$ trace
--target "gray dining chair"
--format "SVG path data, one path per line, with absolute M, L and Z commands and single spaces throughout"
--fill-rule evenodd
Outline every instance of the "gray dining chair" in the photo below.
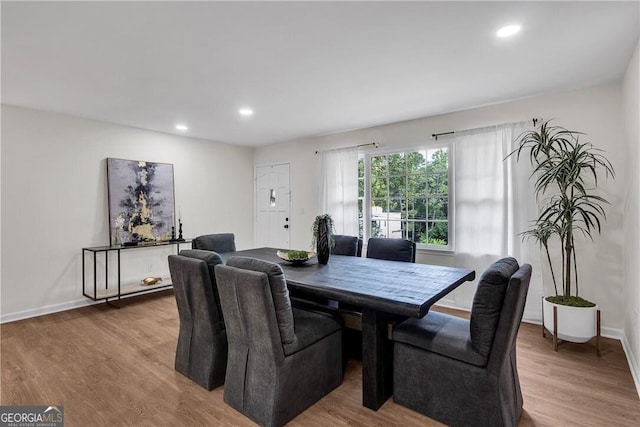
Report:
M 334 245 L 331 249 L 331 254 L 339 255 L 354 256 L 360 257 L 362 252 L 363 240 L 355 236 L 343 235 L 333 235 Z
M 219 253 L 234 252 L 236 251 L 235 240 L 235 235 L 232 233 L 220 233 L 216 234 L 208 234 L 199 236 L 193 239 L 192 244 L 192 249 L 199 249 L 217 252 Z
M 224 402 L 259 424 L 265 426 L 282 426 L 341 384 L 343 376 L 341 342 L 342 326 L 339 320 L 329 314 L 292 308 L 283 269 L 277 264 L 248 257 L 230 257 L 225 265 L 217 265 L 215 269 L 229 342 L 229 356 L 224 391 Z
M 523 313 L 532 270 L 530 264 L 519 266 L 515 258 L 503 258 L 490 266 L 481 277 L 474 297 L 470 320 L 438 312 L 429 312 L 423 319 L 409 319 L 396 326 L 393 332 L 394 347 L 393 362 L 393 385 L 395 402 L 451 426 L 516 426 L 521 414 L 523 403 L 516 363 L 516 339 Z
M 415 263 L 416 249 L 416 243 L 408 240 L 403 239 L 377 238 L 373 237 L 368 240 L 366 257 L 371 258 L 396 261 L 409 262 Z
M 416 243 L 408 240 L 401 239 L 379 238 L 369 238 L 367 246 L 366 258 L 406 262 L 415 262 Z M 362 310 L 360 307 L 346 303 L 339 303 L 339 309 L 344 321 L 347 326 L 344 332 L 344 351 L 352 358 L 360 360 L 362 356 Z M 394 324 L 395 320 L 390 320 L 390 326 Z
M 215 265 L 222 264 L 222 260 L 217 253 L 200 250 L 182 250 L 179 255 L 169 255 L 168 260 L 179 317 L 179 332 L 175 360 L 175 370 L 189 378 L 204 388 L 210 390 L 222 384 L 225 377 L 227 361 L 227 339 L 214 272 Z

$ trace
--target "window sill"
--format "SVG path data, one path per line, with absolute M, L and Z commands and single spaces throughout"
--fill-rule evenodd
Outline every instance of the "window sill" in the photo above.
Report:
M 435 256 L 446 256 L 451 257 L 455 255 L 455 251 L 450 249 L 436 249 L 421 247 L 417 247 L 416 249 L 418 254 L 419 253 L 424 255 Z

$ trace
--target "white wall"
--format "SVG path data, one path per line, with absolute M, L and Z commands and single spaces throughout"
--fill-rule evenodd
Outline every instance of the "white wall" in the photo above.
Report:
M 541 117 L 554 120 L 557 125 L 587 133 L 590 141 L 604 150 L 618 173 L 616 181 L 603 182 L 604 194 L 612 204 L 607 211 L 608 220 L 603 229 L 603 235 L 595 238 L 596 244 L 581 248 L 578 253 L 581 272 L 581 296 L 597 302 L 602 307 L 604 327 L 611 333 L 621 333 L 624 324 L 623 303 L 623 231 L 622 227 L 623 201 L 622 183 L 626 182 L 624 163 L 625 159 L 623 139 L 620 84 L 610 84 L 567 93 L 559 93 L 399 123 L 256 148 L 255 164 L 285 161 L 291 162 L 292 202 L 291 248 L 309 248 L 311 223 L 318 210 L 316 184 L 317 158 L 314 151 L 373 142 L 381 143 L 381 149 L 394 148 L 406 148 L 434 141 L 429 137 L 433 133 L 474 128 Z M 540 299 L 543 291 L 537 286 L 530 290 L 525 317 L 531 320 L 540 320 Z M 455 302 L 469 301 L 467 294 L 474 291 L 474 285 L 467 284 L 453 294 L 445 303 L 461 306 Z M 450 265 L 456 262 L 454 257 L 419 254 L 417 261 Z M 547 287 L 546 294 L 552 291 Z
M 625 260 L 624 291 L 625 309 L 624 330 L 627 340 L 625 349 L 629 358 L 637 388 L 640 394 L 640 246 L 640 109 L 639 105 L 640 91 L 639 81 L 640 69 L 640 41 L 627 69 L 622 85 L 623 105 L 627 143 L 625 148 L 627 168 L 629 172 L 626 184 L 624 226 Z
M 82 296 L 81 247 L 109 244 L 106 168 L 105 158 L 110 157 L 174 163 L 176 207 L 181 209 L 185 237 L 214 232 L 235 232 L 238 249 L 248 248 L 253 246 L 253 149 L 209 141 L 171 135 L 56 114 L 2 105 L 1 208 L 2 233 L 1 312 L 3 321 L 84 304 L 87 300 Z M 138 266 L 137 276 L 160 275 L 166 270 L 166 252 L 138 250 L 132 258 L 137 265 L 129 263 L 130 275 Z

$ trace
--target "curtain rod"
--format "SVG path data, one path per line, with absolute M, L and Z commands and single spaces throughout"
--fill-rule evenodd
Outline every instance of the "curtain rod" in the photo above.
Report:
M 472 129 L 467 129 L 459 131 L 451 131 L 440 133 L 435 133 L 430 136 L 435 139 L 437 141 L 438 137 L 447 135 L 451 135 L 457 133 L 455 132 L 460 133 L 473 130 L 480 129 L 482 128 L 476 128 Z M 535 127 L 538 121 L 542 121 L 542 118 L 535 118 L 535 116 L 532 120 L 533 126 Z M 515 123 L 520 123 L 518 122 L 512 122 Z M 493 127 L 491 126 L 485 126 L 488 127 Z M 493 125 L 496 126 L 498 125 Z
M 336 148 L 328 150 L 324 150 L 324 152 L 330 151 L 334 151 L 344 149 L 355 148 L 359 148 L 363 147 L 372 146 L 375 148 L 379 148 L 379 144 L 377 142 L 373 142 L 371 143 L 359 144 L 359 145 L 344 147 Z M 317 150 L 316 149 L 315 154 L 319 154 L 321 152 Z

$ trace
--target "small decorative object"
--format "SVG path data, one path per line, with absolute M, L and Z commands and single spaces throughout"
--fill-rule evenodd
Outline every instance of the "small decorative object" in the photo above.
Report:
M 172 226 L 171 229 L 171 241 L 175 241 L 176 239 L 175 230 L 175 226 Z
M 158 277 L 147 277 L 142 280 L 142 284 L 145 286 L 149 286 L 158 284 L 162 282 L 162 278 Z
M 316 246 L 318 261 L 321 264 L 327 264 L 330 256 L 330 249 L 334 244 L 333 236 L 334 232 L 334 226 L 332 217 L 328 214 L 325 214 L 316 216 L 312 228 L 313 233 L 312 236 L 312 246 Z
M 185 239 L 183 237 L 182 223 L 180 217 L 178 221 L 179 223 L 179 230 L 178 241 L 184 241 Z
M 606 219 L 604 206 L 609 203 L 596 192 L 600 175 L 615 177 L 613 166 L 591 143 L 579 141 L 580 132 L 571 131 L 558 126 L 551 126 L 547 120 L 539 128 L 520 135 L 516 142 L 517 148 L 508 156 L 515 155 L 518 160 L 525 152 L 534 171 L 530 178 L 535 182 L 535 195 L 540 204 L 540 213 L 531 228 L 522 234 L 537 241 L 546 254 L 556 295 L 546 297 L 543 303 L 543 336 L 545 328 L 553 333 L 554 349 L 557 350 L 557 338 L 574 342 L 586 342 L 595 336 L 599 338 L 599 311 L 597 305 L 578 296 L 578 268 L 576 264 L 576 242 L 575 235 L 582 235 L 593 241 L 593 234 L 601 232 L 601 223 Z M 559 243 L 560 256 L 554 255 L 553 260 L 561 260 L 561 289 L 557 284 L 550 250 L 557 246 L 551 244 L 554 239 Z M 595 347 L 599 355 L 598 339 Z
M 276 254 L 278 257 L 295 265 L 303 264 L 317 255 L 315 252 L 303 251 L 296 250 L 284 251 L 278 250 Z

